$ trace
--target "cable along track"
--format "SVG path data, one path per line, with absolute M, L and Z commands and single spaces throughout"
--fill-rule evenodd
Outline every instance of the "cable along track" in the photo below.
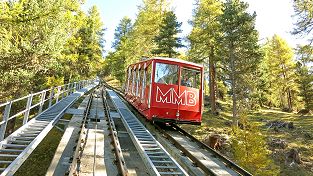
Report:
M 188 175 L 184 169 L 175 161 L 163 147 L 144 126 L 135 116 L 122 101 L 114 91 L 106 89 L 106 91 L 111 99 L 118 112 L 120 113 L 122 121 L 126 128 L 129 134 L 139 153 L 144 161 L 144 163 L 148 169 L 150 175 Z

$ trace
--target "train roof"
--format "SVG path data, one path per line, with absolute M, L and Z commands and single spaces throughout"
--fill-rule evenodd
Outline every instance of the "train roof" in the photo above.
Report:
M 203 67 L 202 65 L 191 62 L 176 58 L 159 57 L 158 57 L 154 57 L 138 62 L 139 63 L 145 62 L 151 60 L 161 60 L 174 62 L 179 63 L 181 63 L 194 66 L 199 67 Z M 133 65 L 138 64 L 136 63 L 132 64 L 130 65 Z

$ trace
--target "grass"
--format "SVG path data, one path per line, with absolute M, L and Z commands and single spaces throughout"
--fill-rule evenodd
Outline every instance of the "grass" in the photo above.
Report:
M 49 167 L 55 152 L 62 137 L 63 133 L 58 130 L 55 128 L 53 128 L 44 139 L 37 147 L 23 164 L 14 175 L 17 176 L 40 176 L 45 175 Z
M 255 123 L 257 125 L 267 141 L 271 139 L 282 139 L 286 141 L 288 145 L 287 148 L 283 149 L 271 148 L 271 157 L 276 165 L 280 167 L 280 175 L 301 175 L 306 176 L 313 175 L 313 116 L 303 116 L 293 113 L 282 112 L 278 109 L 262 109 L 250 112 L 248 116 L 251 122 Z M 206 107 L 204 112 L 201 126 L 180 125 L 186 130 L 199 139 L 204 140 L 211 134 L 215 133 L 229 135 L 231 134 L 231 127 L 227 124 L 231 119 L 231 104 L 228 102 L 219 102 L 222 106 L 223 110 L 218 116 L 211 115 Z M 300 156 L 303 163 L 292 167 L 285 164 L 286 153 L 291 149 L 296 149 L 300 152 Z M 274 120 L 279 120 L 287 122 L 293 122 L 296 129 L 281 128 L 277 131 L 267 127 L 266 122 Z M 223 153 L 232 159 L 232 152 L 228 153 Z
M 115 88 L 120 89 L 122 88 L 122 83 L 117 80 L 114 78 L 110 76 L 106 77 L 105 76 L 104 80 L 106 83 Z

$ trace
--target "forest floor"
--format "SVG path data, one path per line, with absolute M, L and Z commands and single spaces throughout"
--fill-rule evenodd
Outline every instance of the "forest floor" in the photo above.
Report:
M 313 175 L 313 115 L 301 115 L 293 113 L 287 113 L 277 109 L 260 109 L 249 113 L 248 117 L 250 122 L 254 123 L 259 127 L 260 131 L 265 138 L 270 153 L 270 157 L 278 167 L 280 171 L 280 175 L 295 176 L 293 175 L 304 176 Z M 232 129 L 229 124 L 230 124 L 232 118 L 231 113 L 231 107 L 230 103 L 220 102 L 223 110 L 217 117 L 208 112 L 208 107 L 206 107 L 203 114 L 201 126 L 182 125 L 183 128 L 204 142 L 207 142 L 209 136 L 213 134 L 219 134 L 225 137 L 229 140 L 231 140 Z M 301 164 L 294 164 L 286 163 L 286 154 L 292 149 L 296 149 L 300 154 Z M 232 149 L 229 147 L 220 151 L 222 153 L 231 159 L 233 159 Z M 291 121 L 294 128 L 287 128 Z M 280 127 L 274 127 L 275 124 L 283 125 Z M 278 146 L 275 142 L 273 145 L 273 141 L 278 141 Z

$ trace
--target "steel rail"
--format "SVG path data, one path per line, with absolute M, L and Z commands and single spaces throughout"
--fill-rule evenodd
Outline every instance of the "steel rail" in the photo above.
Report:
M 155 176 L 164 175 L 188 175 L 184 169 L 177 163 L 165 149 L 153 136 L 136 117 L 128 108 L 117 95 L 114 91 L 107 89 L 108 94 L 113 103 L 114 106 L 121 116 L 121 119 L 135 146 L 136 147 L 148 170 L 150 175 L 157 175 Z
M 174 129 L 182 134 L 186 136 L 200 145 L 200 147 L 201 147 L 208 151 L 212 153 L 219 159 L 225 163 L 226 163 L 227 166 L 231 168 L 235 171 L 242 175 L 247 176 L 252 176 L 252 174 L 235 163 L 227 158 L 223 155 L 218 152 L 205 144 L 187 132 L 175 124 L 171 124 Z M 164 134 L 176 144 L 181 146 L 179 143 L 175 142 L 176 140 L 166 133 L 166 132 L 162 134 Z M 193 162 L 197 162 L 195 163 L 198 164 L 199 167 L 203 165 L 197 161 L 195 161 L 199 159 L 195 158 L 197 159 Z M 186 154 L 191 153 L 187 151 Z M 160 128 L 159 126 L 156 127 Z M 163 130 L 162 128 L 161 130 Z
M 155 127 L 168 139 L 180 150 L 189 158 L 194 162 L 196 166 L 200 167 L 205 173 L 205 174 L 217 176 L 219 175 L 217 174 L 203 164 L 198 158 L 193 155 L 186 149 L 177 141 L 163 129 L 157 124 L 154 124 Z
M 83 142 L 84 145 L 86 141 L 86 139 L 83 139 L 83 135 L 86 128 L 88 115 L 89 115 L 91 107 L 93 97 L 93 93 L 94 92 L 90 93 L 88 102 L 86 108 L 84 112 L 84 115 L 81 126 L 81 130 L 79 132 L 79 137 L 77 141 L 77 146 L 76 144 L 75 151 L 73 157 L 72 163 L 70 164 L 69 171 L 64 175 L 78 175 L 79 171 L 79 167 L 78 166 L 80 163 L 81 154 L 83 149 L 82 148 L 81 146 Z
M 104 107 L 105 115 L 108 121 L 109 126 L 110 134 L 114 148 L 117 164 L 119 171 L 122 176 L 127 176 L 128 174 L 128 170 L 123 156 L 121 148 L 119 142 L 116 128 L 113 120 L 111 116 L 110 115 L 110 108 L 107 102 L 106 96 L 104 96 L 104 93 L 103 88 L 101 93 Z

